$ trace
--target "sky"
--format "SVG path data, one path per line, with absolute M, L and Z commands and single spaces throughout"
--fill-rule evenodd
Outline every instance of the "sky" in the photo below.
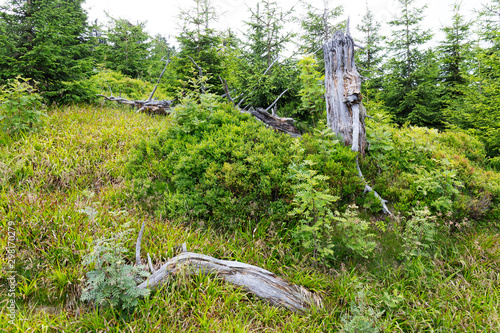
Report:
M 166 37 L 178 35 L 177 17 L 179 13 L 179 8 L 189 8 L 194 0 L 87 0 L 84 6 L 88 11 L 89 19 L 105 22 L 107 20 L 104 12 L 108 12 L 112 17 L 128 19 L 131 23 L 147 21 L 146 30 L 153 35 L 160 34 Z M 342 4 L 344 8 L 343 20 L 350 16 L 351 35 L 356 38 L 356 32 L 354 28 L 359 24 L 366 10 L 367 2 L 377 21 L 381 22 L 384 35 L 390 35 L 390 29 L 386 22 L 391 20 L 398 11 L 397 0 L 350 0 L 346 1 L 330 0 L 331 7 Z M 248 6 L 254 8 L 258 0 L 211 0 L 220 14 L 220 18 L 216 28 L 222 29 L 231 28 L 236 31 L 244 31 L 245 27 L 243 21 L 248 20 L 249 16 Z M 424 14 L 425 18 L 423 24 L 426 29 L 431 29 L 438 39 L 440 38 L 440 28 L 451 23 L 451 8 L 455 0 L 416 0 L 415 4 L 419 8 L 427 3 L 428 7 Z M 462 0 L 462 7 L 466 16 L 472 17 L 472 9 L 481 7 L 481 3 L 486 3 L 490 0 Z M 297 4 L 298 0 L 276 0 L 279 5 L 286 9 L 296 5 L 296 12 L 299 16 L 303 7 Z M 309 3 L 318 8 L 323 8 L 323 0 L 308 0 Z M 169 42 L 175 43 L 173 36 Z

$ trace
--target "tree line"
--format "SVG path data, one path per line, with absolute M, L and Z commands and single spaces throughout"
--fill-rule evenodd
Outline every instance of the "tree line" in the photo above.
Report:
M 326 0 L 324 8 L 315 8 L 304 0 L 289 10 L 282 9 L 276 1 L 262 0 L 250 7 L 242 37 L 230 29 L 221 31 L 213 27 L 220 16 L 210 0 L 191 0 L 189 8 L 182 10 L 178 18 L 180 27 L 175 47 L 162 35 L 149 36 L 144 22 L 133 22 L 108 15 L 108 22 L 90 21 L 82 5 L 85 0 L 9 0 L 0 9 L 0 80 L 2 84 L 17 76 L 29 78 L 49 103 L 92 101 L 96 96 L 89 83 L 97 74 L 107 71 L 147 82 L 154 82 L 163 69 L 165 56 L 172 60 L 160 85 L 166 95 L 177 101 L 202 89 L 220 95 L 224 94 L 221 78 L 226 81 L 233 97 L 242 106 L 269 106 L 284 90 L 289 89 L 278 102 L 276 112 L 283 116 L 296 118 L 304 129 L 315 126 L 324 118 L 323 56 L 322 45 L 335 31 L 346 27 L 342 6 L 333 6 Z M 357 51 L 357 63 L 363 78 L 363 98 L 369 113 L 371 109 L 384 110 L 394 123 L 466 131 L 479 137 L 484 143 L 493 165 L 500 165 L 500 0 L 488 0 L 469 19 L 458 2 L 451 8 L 452 19 L 450 24 L 441 28 L 445 38 L 432 44 L 433 31 L 424 29 L 422 21 L 426 14 L 426 6 L 418 7 L 413 0 L 398 0 L 399 10 L 389 23 L 391 34 L 384 36 L 380 24 L 368 5 L 360 25 L 350 28 L 353 36 L 362 47 Z M 300 25 L 300 33 L 289 32 L 288 24 Z

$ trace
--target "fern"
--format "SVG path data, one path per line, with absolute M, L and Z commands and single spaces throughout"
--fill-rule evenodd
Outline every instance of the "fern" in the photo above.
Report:
M 125 263 L 125 254 L 128 252 L 123 243 L 129 233 L 133 229 L 127 229 L 114 235 L 110 238 L 101 238 L 95 241 L 93 252 L 84 257 L 83 264 L 89 267 L 93 267 L 93 270 L 87 273 L 87 280 L 84 286 L 81 298 L 84 301 L 89 301 L 100 306 L 120 307 L 126 309 L 135 307 L 138 303 L 139 298 L 149 295 L 149 289 L 137 289 L 136 278 L 149 276 L 149 273 L 143 270 L 142 267 L 133 266 Z

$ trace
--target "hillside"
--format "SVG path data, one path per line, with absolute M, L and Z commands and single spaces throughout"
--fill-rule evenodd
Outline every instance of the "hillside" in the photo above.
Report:
M 500 173 L 485 168 L 485 154 L 481 142 L 460 132 L 443 132 L 415 127 L 393 128 L 381 113 L 371 129 L 371 151 L 361 165 L 369 182 L 388 200 L 394 217 L 385 217 L 371 195 L 364 196 L 350 153 L 325 131 L 294 140 L 272 132 L 218 100 L 177 106 L 175 117 L 149 116 L 122 108 L 91 106 L 50 108 L 40 132 L 0 138 L 0 220 L 5 231 L 0 239 L 2 248 L 10 247 L 9 231 L 15 230 L 15 275 L 9 267 L 8 252 L 1 262 L 0 283 L 8 287 L 13 275 L 17 283 L 16 316 L 14 323 L 9 323 L 9 301 L 2 300 L 1 331 L 107 332 L 190 331 L 232 332 L 267 331 L 277 332 L 388 331 L 500 331 L 500 238 L 498 221 L 500 214 Z M 212 276 L 190 278 L 179 276 L 168 280 L 162 288 L 143 299 L 129 312 L 116 307 L 96 307 L 80 300 L 89 267 L 84 266 L 81 259 L 93 249 L 93 241 L 132 228 L 124 244 L 131 251 L 125 254 L 127 262 L 134 263 L 135 239 L 143 222 L 147 223 L 142 245 L 156 266 L 176 254 L 176 247 L 185 242 L 190 250 L 223 259 L 240 261 L 259 266 L 323 296 L 325 307 L 301 314 L 274 307 Z M 312 185 L 312 192 L 325 199 L 324 212 L 334 215 L 318 215 L 324 226 L 334 220 L 338 238 L 323 239 L 325 247 L 310 247 L 296 232 L 320 237 L 306 228 L 305 211 L 300 212 L 301 194 L 317 175 L 323 175 L 322 185 Z M 1 288 L 1 299 L 9 300 L 8 288 Z M 367 231 L 347 223 L 367 225 Z M 320 252 L 331 245 L 334 252 Z M 293 171 L 296 178 L 284 178 Z M 226 192 L 210 192 L 217 187 Z

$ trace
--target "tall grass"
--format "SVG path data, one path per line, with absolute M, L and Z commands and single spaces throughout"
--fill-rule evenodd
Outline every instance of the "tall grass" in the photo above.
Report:
M 169 120 L 135 113 L 130 110 L 103 107 L 77 106 L 51 109 L 41 132 L 2 140 L 0 151 L 0 224 L 5 231 L 9 222 L 14 222 L 16 233 L 17 316 L 14 325 L 8 324 L 6 288 L 0 288 L 0 330 L 7 332 L 146 332 L 150 331 L 199 332 L 335 332 L 347 328 L 346 322 L 362 321 L 371 310 L 382 315 L 372 323 L 372 328 L 390 332 L 440 331 L 445 332 L 500 332 L 500 237 L 495 227 L 467 231 L 440 239 L 434 257 L 416 257 L 409 261 L 401 262 L 380 258 L 370 261 L 359 259 L 341 262 L 328 270 L 315 267 L 309 257 L 297 254 L 286 235 L 281 238 L 269 233 L 265 222 L 252 231 L 236 230 L 229 234 L 207 228 L 195 229 L 145 214 L 127 200 L 128 188 L 124 179 L 124 165 L 131 148 L 142 138 L 169 126 Z M 153 264 L 158 265 L 174 255 L 176 246 L 186 241 L 189 250 L 220 258 L 245 262 L 263 267 L 294 283 L 300 284 L 321 294 L 325 301 L 325 307 L 302 315 L 274 307 L 214 277 L 177 278 L 169 280 L 162 288 L 141 301 L 133 312 L 125 313 L 113 308 L 98 309 L 79 300 L 85 272 L 81 260 L 94 239 L 118 231 L 128 221 L 138 231 L 143 221 L 147 226 L 143 239 L 143 249 L 152 255 Z M 1 256 L 0 283 L 6 287 L 8 274 L 6 258 Z M 6 231 L 1 233 L 0 247 L 5 248 L 7 243 Z M 132 250 L 135 240 L 130 238 L 128 247 Z M 127 258 L 134 261 L 132 251 Z

